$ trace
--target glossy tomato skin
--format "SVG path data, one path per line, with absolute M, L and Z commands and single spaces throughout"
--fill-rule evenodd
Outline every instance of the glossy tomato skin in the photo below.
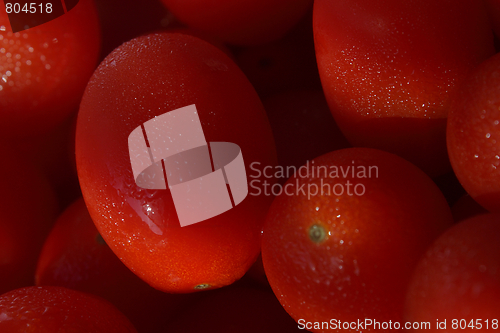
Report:
M 137 332 L 128 319 L 111 304 L 103 299 L 84 293 L 61 287 L 27 287 L 8 292 L 0 296 L 0 329 L 4 332 L 14 333 L 29 332 L 45 333 L 62 332 L 82 332 L 132 333 Z
M 48 181 L 40 171 L 30 164 L 30 160 L 25 159 L 2 142 L 0 146 L 0 154 L 2 158 L 0 165 L 0 174 L 4 176 L 0 177 L 0 294 L 13 289 L 33 285 L 37 259 L 43 243 L 56 219 L 58 211 L 57 200 L 55 194 Z
M 376 148 L 394 153 L 411 161 L 433 177 L 450 170 L 446 149 L 446 117 L 453 97 L 467 73 L 488 57 L 494 54 L 493 36 L 482 2 L 473 0 L 447 1 L 409 1 L 387 0 L 380 1 L 360 0 L 337 1 L 319 0 L 314 5 L 314 29 L 317 61 L 323 86 L 332 113 L 343 132 L 353 145 Z
M 145 190 L 134 184 L 127 144 L 130 132 L 151 118 L 191 104 L 196 105 L 207 142 L 219 141 L 232 142 L 240 146 L 246 167 L 253 162 L 269 165 L 276 165 L 276 155 L 270 127 L 262 105 L 251 85 L 233 62 L 221 50 L 197 38 L 182 34 L 161 33 L 140 37 L 123 45 L 108 56 L 99 67 L 89 83 L 80 108 L 76 138 L 76 153 L 78 172 L 83 194 L 91 216 L 107 244 L 130 269 L 155 288 L 171 292 L 190 292 L 205 288 L 214 288 L 229 284 L 240 278 L 255 260 L 259 252 L 261 228 L 271 197 L 249 195 L 238 206 L 214 218 L 186 227 L 180 227 L 170 192 L 166 190 Z M 155 225 L 157 229 L 151 229 L 148 225 Z
M 281 37 L 303 17 L 312 4 L 312 0 L 274 0 L 270 1 L 258 0 L 243 0 L 236 2 L 229 0 L 162 0 L 163 4 L 182 22 L 192 28 L 203 31 L 231 44 L 246 45 L 255 45 L 270 42 Z
M 100 30 L 94 0 L 80 0 L 76 6 L 65 14 L 51 21 L 21 32 L 12 33 L 6 12 L 2 9 L 0 15 L 0 35 L 0 137 L 14 137 L 29 136 L 46 132 L 60 123 L 72 112 L 76 110 L 86 85 L 97 64 L 100 47 Z
M 488 210 L 492 212 L 500 212 L 500 173 L 497 169 L 500 165 L 500 129 L 499 125 L 500 119 L 500 80 L 498 76 L 500 72 L 500 56 L 496 55 L 483 63 L 467 78 L 451 108 L 448 120 L 447 141 L 450 160 L 454 171 L 459 181 L 472 198 Z
M 500 231 L 500 216 L 496 214 L 483 214 L 465 220 L 455 225 L 438 238 L 429 248 L 415 270 L 409 289 L 407 297 L 406 319 L 413 321 L 429 321 L 433 324 L 430 332 L 452 332 L 458 329 L 464 332 L 472 332 L 480 330 L 488 331 L 499 329 L 500 297 L 500 244 L 497 239 Z M 447 322 L 446 330 L 435 328 L 436 320 Z M 478 323 L 482 325 L 480 329 Z
M 317 322 L 329 321 L 333 318 L 344 322 L 356 321 L 361 318 L 369 318 L 380 321 L 402 321 L 404 297 L 414 267 L 431 242 L 452 224 L 451 212 L 442 194 L 433 182 L 418 168 L 398 156 L 382 151 L 366 148 L 349 148 L 328 153 L 311 161 L 307 175 L 304 168 L 297 178 L 291 178 L 286 184 L 289 195 L 282 194 L 275 199 L 269 211 L 263 231 L 262 256 L 265 270 L 273 291 L 287 311 L 296 321 Z M 331 173 L 334 168 L 344 168 L 356 166 L 355 177 L 351 170 L 337 178 Z M 328 176 L 317 176 L 319 166 L 328 168 Z M 366 167 L 366 178 L 360 177 L 358 166 Z M 367 170 L 374 166 L 378 167 L 378 176 L 374 167 L 370 178 Z M 351 195 L 348 194 L 347 181 L 351 183 Z M 345 193 L 341 194 L 339 184 L 343 184 Z M 353 192 L 356 186 L 358 193 L 365 193 L 359 196 Z M 329 330 L 312 329 L 317 333 Z M 314 195 L 315 185 L 320 193 Z M 337 185 L 336 193 L 331 189 Z M 299 191 L 302 186 L 305 194 Z

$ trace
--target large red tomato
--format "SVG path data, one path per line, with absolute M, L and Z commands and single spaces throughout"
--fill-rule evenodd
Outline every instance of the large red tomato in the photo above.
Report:
M 382 149 L 399 155 L 409 160 L 431 175 L 444 174 L 449 168 L 445 137 L 446 119 L 451 100 L 468 72 L 488 57 L 494 54 L 493 36 L 482 1 L 470 0 L 427 0 L 411 1 L 389 0 L 376 1 L 368 0 L 346 0 L 342 1 L 316 0 L 314 6 L 314 30 L 317 60 L 323 87 L 332 113 L 343 132 L 353 145 Z
M 132 171 L 128 145 L 129 134 L 148 120 L 176 109 L 195 104 L 207 142 L 231 142 L 239 145 L 247 171 L 249 164 L 256 162 L 266 165 L 275 165 L 276 155 L 271 130 L 263 107 L 255 91 L 243 74 L 229 57 L 217 48 L 195 37 L 174 33 L 162 33 L 140 37 L 124 44 L 109 55 L 98 68 L 88 85 L 79 112 L 76 137 L 76 155 L 78 172 L 83 194 L 91 216 L 105 241 L 130 269 L 155 288 L 171 292 L 188 292 L 227 285 L 240 278 L 255 260 L 259 252 L 261 228 L 271 197 L 249 195 L 237 206 L 222 214 L 190 226 L 180 227 L 170 190 L 147 190 L 136 185 Z
M 301 327 L 318 332 L 340 329 L 350 332 L 372 330 L 374 326 L 359 327 L 350 323 L 367 318 L 381 322 L 402 322 L 404 298 L 414 267 L 427 248 L 452 222 L 451 212 L 444 197 L 432 180 L 414 165 L 393 154 L 368 148 L 349 148 L 332 152 L 315 159 L 301 169 L 282 187 L 283 191 L 272 204 L 263 230 L 262 255 L 264 266 L 269 282 L 280 302 Z

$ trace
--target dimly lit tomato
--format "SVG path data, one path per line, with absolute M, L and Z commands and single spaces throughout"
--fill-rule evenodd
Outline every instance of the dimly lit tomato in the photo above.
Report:
M 447 139 L 449 155 L 451 163 L 459 181 L 472 198 L 491 212 L 500 212 L 500 76 L 500 55 L 496 55 L 486 61 L 469 76 L 461 89 L 450 110 L 447 131 Z
M 65 14 L 44 24 L 19 32 L 13 33 L 10 28 L 7 15 L 3 7 L 0 11 L 0 136 L 7 137 L 27 136 L 47 131 L 59 123 L 77 108 L 86 84 L 97 64 L 100 45 L 100 33 L 96 10 L 93 0 L 80 0 L 76 6 Z
M 0 294 L 13 289 L 32 285 L 34 281 L 34 274 L 39 253 L 44 241 L 56 219 L 57 209 L 57 202 L 53 191 L 48 181 L 34 166 L 30 165 L 30 161 L 17 155 L 16 151 L 10 150 L 1 142 L 0 151 L 2 158 L 0 165 L 0 216 Z
M 379 321 L 402 321 L 404 297 L 414 267 L 427 248 L 452 222 L 450 210 L 442 194 L 430 178 L 415 166 L 396 155 L 370 148 L 349 148 L 332 152 L 317 158 L 297 171 L 297 176 L 289 179 L 283 188 L 283 193 L 276 198 L 271 207 L 263 230 L 262 255 L 265 270 L 270 284 L 275 294 L 290 315 L 299 323 L 329 322 L 331 318 L 345 322 L 368 318 Z M 329 329 L 314 328 L 314 324 L 305 327 L 316 332 L 325 332 Z M 356 329 L 345 329 L 347 333 Z
M 450 168 L 446 148 L 446 118 L 452 98 L 468 72 L 494 53 L 493 36 L 482 1 L 471 0 L 415 1 L 385 0 L 381 1 L 361 0 L 331 1 L 319 0 L 314 3 L 314 32 L 319 71 L 325 93 L 332 113 L 343 132 L 354 146 L 372 147 L 392 152 L 409 160 L 431 175 L 443 174 Z
M 145 332 L 152 332 L 166 324 L 173 314 L 173 310 L 189 299 L 184 295 L 174 295 L 161 292 L 151 287 L 130 271 L 116 256 L 106 244 L 98 232 L 88 212 L 83 199 L 79 199 L 72 204 L 59 218 L 46 240 L 39 259 L 35 277 L 36 285 L 42 286 L 46 285 L 61 286 L 100 296 L 108 300 L 129 318 L 136 328 Z
M 216 1 L 204 0 L 162 0 L 163 4 L 182 22 L 195 29 L 202 31 L 219 38 L 224 41 L 234 44 L 249 45 L 261 44 L 275 40 L 282 36 L 300 20 L 312 4 L 312 0 L 274 0 L 270 1 L 258 0 L 241 0 L 236 2 L 231 0 L 220 0 Z
M 240 278 L 252 264 L 259 253 L 261 229 L 271 197 L 248 195 L 240 204 L 220 215 L 186 227 L 180 227 L 170 190 L 147 190 L 136 185 L 131 166 L 128 145 L 129 134 L 146 121 L 173 110 L 195 104 L 207 142 L 231 142 L 239 145 L 247 171 L 250 163 L 257 162 L 263 165 L 276 165 L 276 156 L 271 130 L 263 107 L 255 91 L 243 74 L 228 56 L 215 47 L 195 37 L 182 34 L 163 33 L 143 36 L 124 44 L 109 55 L 98 68 L 88 85 L 79 112 L 76 139 L 76 152 L 78 173 L 85 201 L 96 226 L 108 245 L 131 270 L 155 288 L 171 292 L 188 292 L 227 285 Z
M 28 287 L 11 291 L 0 296 L 0 328 L 1 332 L 18 333 L 32 332 L 43 333 L 65 332 L 84 333 L 92 332 L 97 333 L 130 333 L 137 332 L 129 320 L 109 302 L 95 296 L 61 287 Z
M 500 243 L 497 238 L 500 233 L 500 214 L 486 214 L 467 219 L 457 224 L 448 230 L 434 242 L 416 268 L 408 293 L 406 317 L 409 321 L 428 322 L 432 323 L 430 332 L 455 332 L 494 331 L 500 329 Z M 436 328 L 438 321 L 441 326 Z M 447 324 L 443 327 L 444 320 Z

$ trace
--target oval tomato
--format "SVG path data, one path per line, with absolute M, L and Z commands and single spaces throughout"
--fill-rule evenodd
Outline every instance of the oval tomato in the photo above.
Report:
M 314 3 L 314 31 L 317 61 L 324 91 L 333 114 L 342 131 L 354 146 L 372 147 L 392 152 L 409 160 L 432 176 L 442 174 L 450 169 L 446 148 L 446 119 L 452 98 L 468 72 L 494 53 L 493 35 L 481 0 L 414 1 L 386 0 L 381 1 L 361 0 L 333 1 L 319 0 Z
M 131 270 L 155 288 L 171 292 L 188 292 L 227 285 L 240 278 L 255 260 L 259 252 L 261 227 L 270 201 L 269 197 L 249 195 L 237 206 L 220 215 L 192 225 L 181 227 L 170 191 L 140 188 L 135 182 L 129 154 L 128 139 L 131 132 L 152 118 L 195 103 L 207 142 L 231 142 L 239 145 L 246 168 L 255 162 L 265 165 L 276 165 L 276 155 L 271 130 L 262 105 L 255 91 L 243 74 L 229 57 L 215 47 L 195 37 L 182 34 L 163 33 L 143 36 L 124 44 L 109 55 L 98 68 L 88 85 L 79 112 L 76 139 L 76 152 L 78 173 L 85 201 L 94 222 L 108 245 Z

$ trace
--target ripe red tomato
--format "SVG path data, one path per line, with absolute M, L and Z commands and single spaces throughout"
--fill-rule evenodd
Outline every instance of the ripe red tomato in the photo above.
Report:
M 116 256 L 106 244 L 97 230 L 88 212 L 83 199 L 79 199 L 72 204 L 58 219 L 51 232 L 47 238 L 41 251 L 35 276 L 36 285 L 41 286 L 47 285 L 60 286 L 100 296 L 109 301 L 128 317 L 138 330 L 146 332 L 151 332 L 160 327 L 164 329 L 174 310 L 189 299 L 186 295 L 174 295 L 161 292 L 151 287 L 130 271 Z
M 447 135 L 447 141 L 450 160 L 458 180 L 473 199 L 491 212 L 500 212 L 500 168 L 500 136 L 500 55 L 496 55 L 479 66 L 467 79 L 453 103 L 448 120 Z
M 263 231 L 262 256 L 265 270 L 273 291 L 287 311 L 295 320 L 316 332 L 330 331 L 328 329 L 314 328 L 314 322 L 328 322 L 332 319 L 349 322 L 365 318 L 381 321 L 402 321 L 404 297 L 413 269 L 428 246 L 453 222 L 450 210 L 443 195 L 429 177 L 412 164 L 394 154 L 367 148 L 349 148 L 332 152 L 315 159 L 308 166 L 298 170 L 296 177 L 290 178 L 283 188 L 284 192 L 275 199 L 269 211 Z
M 446 331 L 474 332 L 479 330 L 486 331 L 499 329 L 500 299 L 500 244 L 498 237 L 500 230 L 500 214 L 485 214 L 470 218 L 455 225 L 447 231 L 434 242 L 416 268 L 408 293 L 406 316 L 409 321 L 428 322 L 432 323 L 430 332 L 442 332 L 444 326 L 436 327 L 437 322 L 443 323 L 446 319 Z
M 0 328 L 1 332 L 18 333 L 32 332 L 43 333 L 63 332 L 86 333 L 90 332 L 99 333 L 130 333 L 137 332 L 128 319 L 111 304 L 103 299 L 84 293 L 61 287 L 28 287 L 8 292 L 0 296 Z
M 100 46 L 100 33 L 97 15 L 93 0 L 80 0 L 76 6 L 65 14 L 44 24 L 16 33 L 11 32 L 7 15 L 4 9 L 0 10 L 0 136 L 7 137 L 27 136 L 48 131 L 59 123 L 77 108 L 86 84 L 97 64 Z
M 47 179 L 34 167 L 30 165 L 30 161 L 18 156 L 16 151 L 9 149 L 3 143 L 0 147 L 0 156 L 2 156 L 2 163 L 0 163 L 0 212 L 0 294 L 10 290 L 34 284 L 34 274 L 39 253 L 46 237 L 49 233 L 51 227 L 55 221 L 57 212 L 57 201 L 54 193 Z
M 314 7 L 314 34 L 319 71 L 323 86 L 331 111 L 344 134 L 354 146 L 372 147 L 392 152 L 409 160 L 432 176 L 445 173 L 450 168 L 446 148 L 446 119 L 451 100 L 468 72 L 494 53 L 493 36 L 482 1 L 471 0 L 415 1 L 385 0 L 380 1 L 362 0 L 333 1 L 327 0 L 316 0 Z
M 250 45 L 263 44 L 280 38 L 302 18 L 312 4 L 312 0 L 275 0 L 271 1 L 257 0 L 241 0 L 236 2 L 229 0 L 208 1 L 204 0 L 162 0 L 163 4 L 182 22 L 195 29 L 205 32 L 231 44 Z
M 231 142 L 240 146 L 247 171 L 249 164 L 255 162 L 272 166 L 276 164 L 276 155 L 271 130 L 263 107 L 255 91 L 243 74 L 229 57 L 215 47 L 195 37 L 182 34 L 161 33 L 143 36 L 124 44 L 109 55 L 98 68 L 88 85 L 80 107 L 76 137 L 76 153 L 78 173 L 85 201 L 96 226 L 108 245 L 131 270 L 156 289 L 172 292 L 189 292 L 231 284 L 245 273 L 259 254 L 261 229 L 271 197 L 249 195 L 237 206 L 222 214 L 202 222 L 181 228 L 169 190 L 147 190 L 136 185 L 132 171 L 128 147 L 128 135 L 146 121 L 170 111 L 192 104 L 196 105 L 207 142 Z

